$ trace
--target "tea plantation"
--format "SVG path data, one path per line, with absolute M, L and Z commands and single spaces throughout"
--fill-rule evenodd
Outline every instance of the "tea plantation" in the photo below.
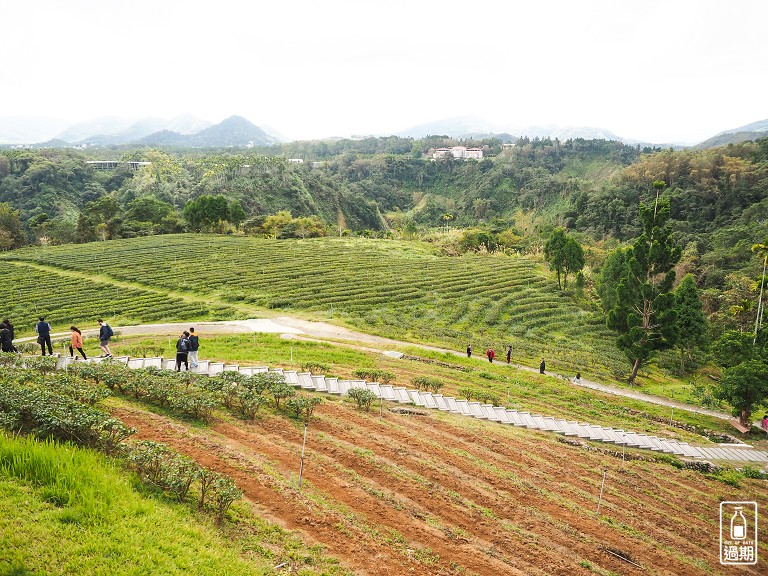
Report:
M 34 317 L 43 306 L 53 323 L 67 322 L 88 310 L 95 314 L 119 316 L 127 321 L 215 319 L 263 313 L 269 309 L 311 312 L 315 318 L 341 322 L 375 334 L 418 342 L 429 342 L 462 349 L 471 341 L 478 354 L 491 345 L 499 351 L 511 343 L 515 358 L 531 362 L 543 356 L 562 373 L 581 372 L 603 378 L 614 378 L 626 372 L 626 362 L 599 314 L 576 305 L 571 295 L 561 293 L 545 265 L 533 259 L 506 255 L 470 254 L 458 257 L 440 256 L 429 244 L 355 238 L 283 240 L 185 234 L 121 240 L 81 245 L 17 250 L 0 260 L 0 271 L 12 279 L 10 291 L 21 295 L 8 312 L 15 317 Z M 72 274 L 92 274 L 94 286 L 79 279 L 74 287 Z M 74 289 L 78 294 L 48 302 L 47 293 L 65 294 Z M 45 294 L 35 287 L 42 277 L 51 283 Z

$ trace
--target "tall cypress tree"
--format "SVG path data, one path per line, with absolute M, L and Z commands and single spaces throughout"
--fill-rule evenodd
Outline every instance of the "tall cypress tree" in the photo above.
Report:
M 707 321 L 703 311 L 703 307 L 695 281 L 691 274 L 687 274 L 674 291 L 678 339 L 677 344 L 680 350 L 681 358 L 681 368 L 686 369 L 693 360 L 694 349 L 706 346 L 708 342 L 708 332 Z
M 675 278 L 674 266 L 680 260 L 681 250 L 674 242 L 669 221 L 670 213 L 669 198 L 657 198 L 653 205 L 640 204 L 640 215 L 644 231 L 626 252 L 626 267 L 617 288 L 617 301 L 615 306 L 608 314 L 607 325 L 618 332 L 617 344 L 625 353 L 632 364 L 632 369 L 628 382 L 634 383 L 640 366 L 651 358 L 655 351 L 667 349 L 675 344 L 677 334 L 675 327 L 676 315 L 674 307 L 675 299 L 672 290 Z M 661 189 L 654 182 L 654 188 Z

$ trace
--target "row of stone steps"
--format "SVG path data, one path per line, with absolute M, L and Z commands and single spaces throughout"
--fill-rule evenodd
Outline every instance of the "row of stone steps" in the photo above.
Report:
M 283 375 L 287 383 L 306 390 L 344 396 L 353 388 L 364 388 L 370 390 L 378 398 L 388 401 L 402 403 L 510 425 L 551 432 L 568 436 L 699 459 L 716 460 L 747 461 L 762 463 L 768 462 L 768 452 L 756 450 L 746 444 L 731 444 L 714 447 L 696 447 L 684 442 L 617 429 L 529 413 L 433 393 L 361 380 L 347 380 L 291 370 L 271 369 L 266 366 L 243 366 L 218 362 L 200 361 L 198 367 L 190 371 L 211 375 L 215 375 L 225 371 L 235 371 L 248 376 L 258 373 L 275 372 Z M 130 368 L 153 368 L 175 370 L 175 359 L 115 357 L 113 361 L 123 362 Z M 65 369 L 71 362 L 84 361 L 60 356 L 57 367 Z M 90 362 L 101 362 L 104 358 L 99 357 L 86 360 Z

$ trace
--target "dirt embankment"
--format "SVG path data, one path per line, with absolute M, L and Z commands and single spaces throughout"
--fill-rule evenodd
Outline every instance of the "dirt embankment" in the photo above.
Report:
M 331 399 L 320 405 L 309 429 L 303 487 L 297 488 L 303 426 L 282 416 L 266 416 L 254 422 L 220 421 L 203 430 L 131 407 L 115 410 L 115 415 L 137 429 L 136 438 L 165 442 L 204 465 L 233 476 L 248 500 L 266 517 L 288 528 L 303 532 L 309 541 L 319 543 L 357 574 L 383 575 L 484 574 L 590 574 L 590 566 L 623 574 L 699 575 L 707 569 L 718 574 L 718 499 L 758 499 L 762 506 L 768 504 L 767 491 L 756 481 L 748 481 L 740 490 L 672 466 L 633 462 L 620 471 L 621 462 L 559 442 L 549 435 L 445 415 L 409 416 L 358 412 L 348 403 Z M 595 514 L 603 466 L 609 467 L 600 519 Z M 634 565 L 607 552 L 623 553 Z

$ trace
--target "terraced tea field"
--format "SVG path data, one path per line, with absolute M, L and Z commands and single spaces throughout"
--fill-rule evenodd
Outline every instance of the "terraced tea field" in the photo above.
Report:
M 169 295 L 165 290 L 159 291 L 134 287 L 117 286 L 105 281 L 62 274 L 21 263 L 12 263 L 0 260 L 0 276 L 3 280 L 4 296 L 1 313 L 3 318 L 11 318 L 16 324 L 17 332 L 29 331 L 39 316 L 44 316 L 52 325 L 62 329 L 72 324 L 83 327 L 94 326 L 98 317 L 110 318 L 121 323 L 145 323 L 177 319 L 198 318 L 230 318 L 235 312 L 226 306 L 210 306 L 198 300 L 180 300 Z
M 277 240 L 199 235 L 160 236 L 63 247 L 33 248 L 8 253 L 3 257 L 45 266 L 50 275 L 74 273 L 98 274 L 100 278 L 169 295 L 182 294 L 187 301 L 205 303 L 197 314 L 191 304 L 190 316 L 221 315 L 229 305 L 234 315 L 268 309 L 285 309 L 309 312 L 320 319 L 333 319 L 375 334 L 407 340 L 438 343 L 462 350 L 470 340 L 478 354 L 491 345 L 501 354 L 506 344 L 513 344 L 515 358 L 530 362 L 545 356 L 551 369 L 566 373 L 582 372 L 605 380 L 626 372 L 626 362 L 600 317 L 580 308 L 557 290 L 554 279 L 543 264 L 526 258 L 497 255 L 438 256 L 428 245 L 409 242 L 340 238 L 301 240 Z M 81 298 L 89 308 L 104 310 L 97 291 Z M 166 320 L 184 318 L 185 309 L 164 311 Z M 17 315 L 31 314 L 29 301 L 17 304 Z M 130 297 L 120 309 L 127 318 L 130 314 Z

